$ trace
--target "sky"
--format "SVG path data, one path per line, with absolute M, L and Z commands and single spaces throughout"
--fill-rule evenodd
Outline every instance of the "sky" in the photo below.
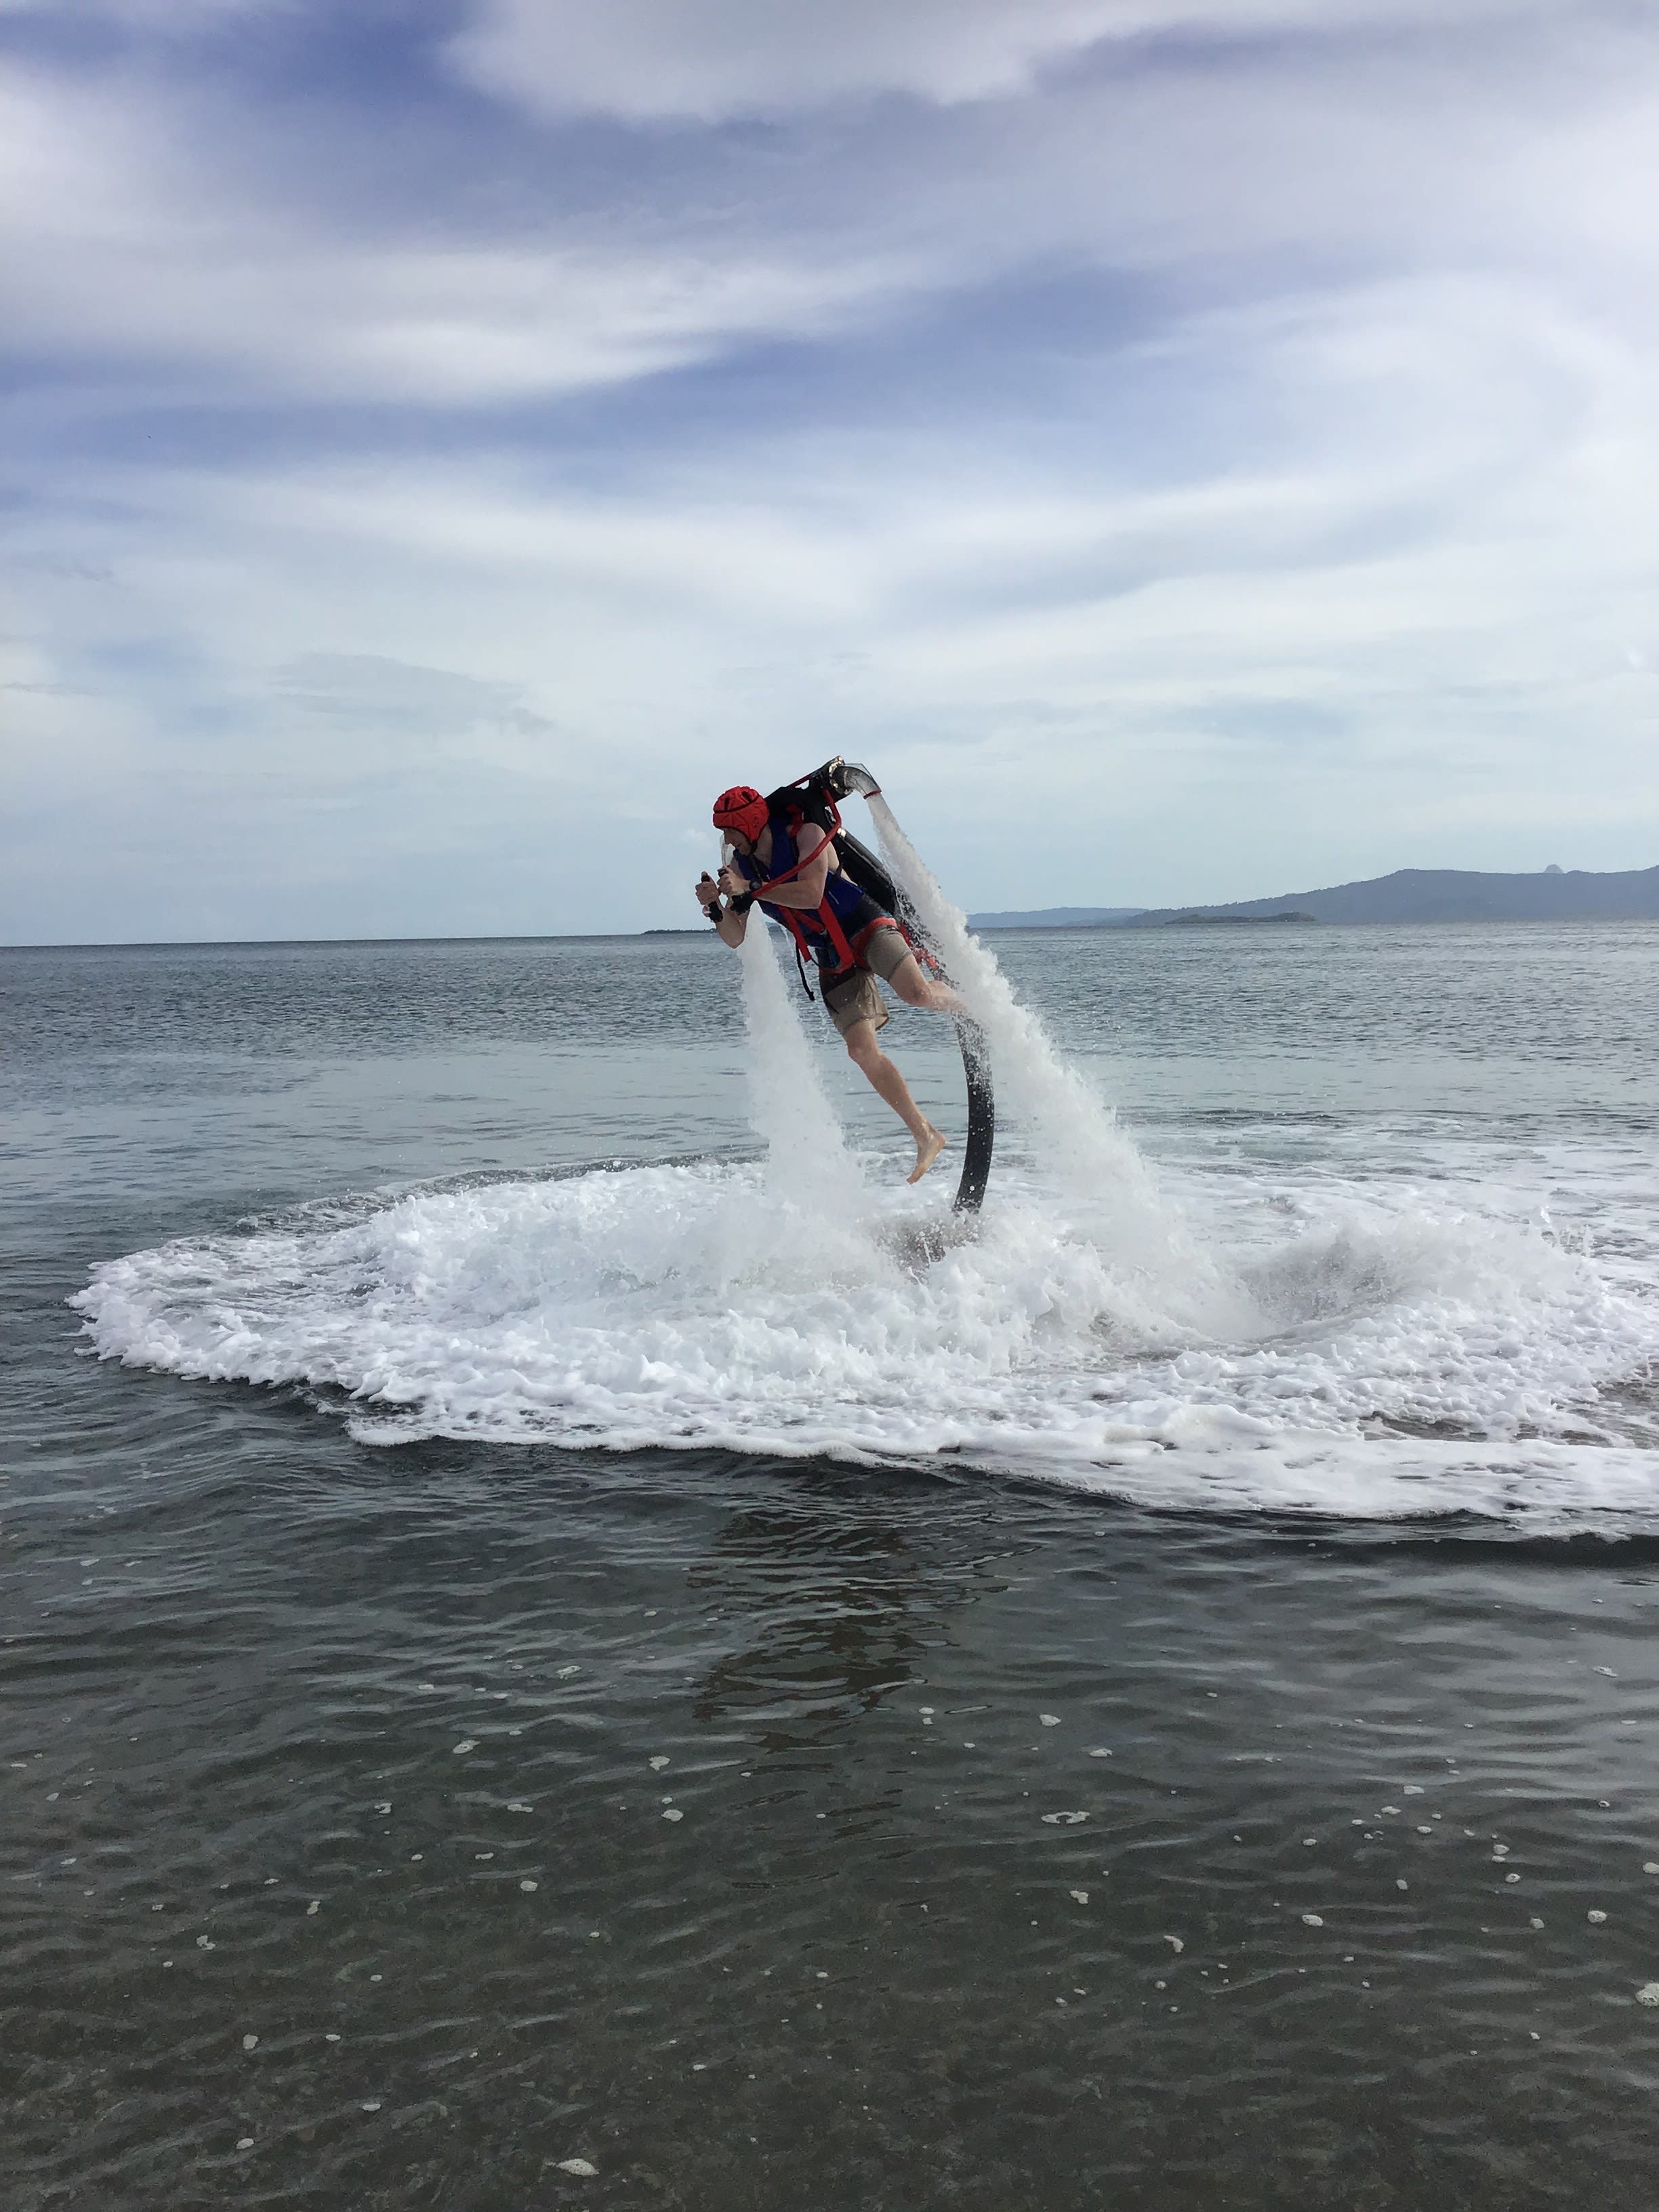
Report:
M 0 160 L 6 244 L 0 605 L 0 940 L 14 943 L 540 933 L 698 925 L 690 883 L 713 854 L 710 799 L 734 781 L 769 787 L 839 752 L 868 765 L 950 891 L 967 908 L 1161 905 L 1269 896 L 1410 866 L 1631 868 L 1659 863 L 1659 0 L 0 0 Z

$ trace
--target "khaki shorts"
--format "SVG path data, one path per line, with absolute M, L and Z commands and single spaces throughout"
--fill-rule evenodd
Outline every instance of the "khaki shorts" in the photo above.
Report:
M 863 964 L 837 982 L 823 986 L 823 1005 L 843 1037 L 858 1021 L 870 1020 L 878 1030 L 890 1020 L 889 1010 L 875 980 L 878 975 L 890 980 L 906 958 L 912 957 L 908 944 L 896 925 L 874 927 L 865 945 Z

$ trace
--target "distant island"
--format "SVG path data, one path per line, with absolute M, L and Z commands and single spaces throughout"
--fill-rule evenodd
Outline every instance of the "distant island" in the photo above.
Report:
M 1318 917 L 1310 913 L 1297 911 L 1278 911 L 1263 915 L 1205 911 L 1177 914 L 1164 926 L 1209 925 L 1244 927 L 1279 923 L 1317 924 Z
M 976 929 L 1077 927 L 1109 925 L 1138 917 L 1143 909 L 1122 907 L 1105 908 L 1062 907 L 1038 910 L 975 913 L 967 916 L 970 926 Z
M 966 920 L 975 931 L 1139 927 L 1234 923 L 1352 924 L 1468 921 L 1506 922 L 1659 920 L 1659 866 L 1641 870 L 1600 872 L 1552 867 L 1527 874 L 1405 868 L 1379 878 L 1257 900 L 1158 909 L 1122 907 L 1071 907 L 969 913 Z M 708 929 L 658 927 L 641 933 L 647 936 L 714 936 Z
M 1287 921 L 1344 924 L 1476 921 L 1659 920 L 1659 865 L 1647 869 L 1601 872 L 1551 867 L 1527 874 L 1405 868 L 1379 878 L 1262 899 L 1158 909 L 1056 908 L 968 917 L 975 927 L 1139 927 L 1214 922 Z

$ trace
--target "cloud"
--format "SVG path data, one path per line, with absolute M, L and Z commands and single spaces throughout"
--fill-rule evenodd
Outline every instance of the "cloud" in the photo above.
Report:
M 530 737 L 546 735 L 556 726 L 526 707 L 519 687 L 372 654 L 309 653 L 289 661 L 272 674 L 271 690 L 275 698 L 333 728 L 360 733 L 367 726 L 387 729 L 399 740 L 470 738 L 477 732 L 495 731 Z
M 264 106 L 254 85 L 211 100 L 183 79 L 15 70 L 0 97 L 0 170 L 14 214 L 12 341 L 46 357 L 115 360 L 173 393 L 472 409 L 571 395 L 720 362 L 769 343 L 808 347 L 908 321 L 1035 270 L 1127 275 L 1193 290 L 1297 289 L 1314 256 L 1348 270 L 1553 260 L 1568 282 L 1621 284 L 1620 317 L 1655 313 L 1629 297 L 1630 279 L 1659 246 L 1659 89 L 1618 21 L 1589 12 L 1564 46 L 1549 35 L 1553 11 L 1534 8 L 1499 27 L 1509 43 L 1461 82 L 1455 116 L 1436 114 L 1449 59 L 1432 39 L 1352 54 L 1333 33 L 1341 21 L 1414 13 L 1352 5 L 1296 49 L 1179 50 L 1146 69 L 896 124 L 875 115 L 831 131 L 808 121 L 785 150 L 697 132 L 646 153 L 619 141 L 565 162 L 510 133 L 503 142 L 449 117 L 431 162 L 406 145 L 384 173 L 349 155 L 349 116 Z M 642 47 L 627 46 L 625 9 L 578 11 L 588 37 L 659 64 L 698 15 L 635 3 Z M 1080 1 L 1048 10 L 980 5 L 970 22 L 1014 41 L 1125 15 Z M 957 58 L 973 43 L 944 36 L 927 5 L 882 12 L 903 50 Z M 765 9 L 792 55 L 841 19 L 829 11 Z M 1197 24 L 1204 11 L 1147 3 L 1132 20 Z M 1261 0 L 1250 21 L 1291 21 L 1291 0 Z M 879 57 L 884 45 L 844 32 L 836 51 Z M 538 8 L 525 22 L 552 38 L 562 15 Z
M 1209 390 L 1218 362 L 1296 435 L 1261 441 L 1255 462 L 1139 484 L 990 447 L 970 420 L 924 445 L 866 429 L 855 448 L 802 425 L 599 487 L 529 481 L 512 454 L 101 476 L 34 599 L 107 611 L 46 666 L 85 667 L 118 603 L 120 634 L 173 644 L 150 678 L 122 673 L 122 696 L 147 690 L 158 736 L 101 780 L 106 797 L 171 762 L 169 791 L 210 774 L 220 815 L 291 823 L 287 850 L 336 854 L 336 876 L 294 898 L 298 928 L 330 890 L 427 845 L 453 857 L 390 898 L 388 927 L 619 927 L 674 919 L 679 833 L 702 817 L 710 778 L 781 779 L 838 750 L 870 758 L 895 792 L 925 806 L 931 849 L 954 878 L 1030 903 L 1034 871 L 1148 901 L 1223 894 L 1408 861 L 1503 860 L 1550 820 L 1636 862 L 1641 809 L 1659 806 L 1650 678 L 1629 665 L 1632 645 L 1652 641 L 1659 410 L 1643 353 L 1531 286 L 1435 277 L 1195 314 L 1146 347 L 1170 392 Z M 629 866 L 561 869 L 553 901 L 532 870 L 504 909 L 502 842 L 532 834 L 554 850 L 580 821 Z M 182 730 L 170 706 L 183 671 L 197 718 Z M 343 805 L 364 814 L 352 839 L 335 830 Z
M 17 812 L 0 934 L 171 933 L 621 927 L 683 919 L 684 836 L 720 781 L 781 778 L 837 750 L 870 757 L 970 904 L 1176 902 L 1415 862 L 1643 861 L 1659 828 L 1652 678 L 1659 544 L 1659 307 L 1644 276 L 1659 240 L 1659 76 L 1632 16 L 1592 4 L 1431 12 L 1413 5 L 1104 6 L 743 11 L 712 0 L 694 52 L 679 12 L 628 3 L 575 16 L 550 0 L 553 59 L 497 52 L 500 100 L 480 100 L 426 33 L 354 76 L 302 6 L 272 11 L 313 75 L 181 31 L 15 70 L 0 134 L 15 212 L 10 337 L 21 345 L 5 580 L 17 640 L 5 694 Z M 528 12 L 478 7 L 473 30 L 539 39 Z
M 471 82 L 506 100 L 554 115 L 587 109 L 633 119 L 689 118 L 707 124 L 743 116 L 774 116 L 893 93 L 941 104 L 1008 98 L 1031 91 L 1042 73 L 1097 46 L 1119 47 L 1160 37 L 1244 39 L 1290 32 L 1317 34 L 1444 23 L 1439 0 L 842 0 L 834 8 L 778 6 L 774 0 L 483 0 L 450 52 Z M 1458 21 L 1466 27 L 1483 16 L 1537 16 L 1539 0 L 1461 0 Z M 1553 0 L 1557 12 L 1567 13 L 1571 0 Z
M 868 249 L 814 265 L 777 243 L 709 251 L 696 240 L 635 238 L 580 219 L 532 240 L 498 242 L 464 231 L 409 238 L 386 211 L 340 232 L 258 197 L 222 151 L 172 130 L 164 106 L 20 75 L 0 97 L 5 195 L 17 218 L 12 272 L 12 342 L 45 352 L 115 352 L 158 370 L 316 398 L 368 398 L 393 404 L 466 404 L 572 391 L 683 367 L 757 336 L 820 334 L 860 307 L 911 288 L 921 272 L 897 256 Z

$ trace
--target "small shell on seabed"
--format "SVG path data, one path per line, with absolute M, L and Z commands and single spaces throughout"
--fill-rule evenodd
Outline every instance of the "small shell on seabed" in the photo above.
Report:
M 1089 1904 L 1090 1892 L 1083 1889 L 1073 1889 L 1069 1892 L 1071 1897 L 1078 1905 L 1085 1906 Z
M 246 2136 L 237 2140 L 236 2147 L 238 2150 L 246 2150 L 254 2148 L 254 2138 L 251 2136 Z
M 1166 1934 L 1162 1939 L 1170 1945 L 1175 1953 L 1178 1954 L 1184 1951 L 1184 1939 L 1176 1936 Z
M 534 1878 L 526 1878 L 520 1881 L 519 1886 L 521 1891 L 527 1893 L 537 1892 L 539 1884 Z
M 245 2033 L 241 2039 L 242 2046 L 245 2052 L 251 2052 L 258 2047 L 259 2039 L 257 2033 Z
M 1586 1921 L 1595 1924 L 1603 1923 L 1607 1921 L 1607 1916 L 1605 1911 L 1593 1908 L 1586 1911 Z
M 477 1748 L 476 1740 L 464 1739 L 452 1747 L 452 1755 L 462 1755 L 471 1753 Z
M 684 1817 L 683 1812 L 678 1808 L 670 1808 L 663 1812 L 661 1818 L 667 1822 L 679 1822 Z
M 669 1756 L 665 1754 L 658 1754 L 651 1757 L 647 1762 L 652 1771 L 660 1771 L 671 1764 Z
M 1066 1810 L 1042 1815 L 1042 1823 L 1048 1825 L 1077 1825 L 1085 1822 L 1089 1817 L 1086 1812 L 1079 1810 Z
M 586 2159 L 578 2156 L 556 2162 L 557 2170 L 580 2178 L 592 2178 L 597 2176 L 598 2168 Z
M 321 1899 L 313 1899 L 308 1904 L 307 1909 L 307 1917 L 317 1915 L 320 1910 Z
M 1060 1724 L 1060 1716 L 1044 1712 L 1039 1714 L 1039 1721 L 1043 1727 L 1054 1727 Z
M 1318 1914 L 1310 1912 L 1304 1912 L 1301 1917 L 1303 1923 L 1310 1927 L 1319 1928 L 1324 1925 L 1323 1917 Z
M 1653 1982 L 1644 1985 L 1636 1991 L 1636 2002 L 1643 2006 L 1651 2008 L 1659 2007 L 1659 1982 Z
M 566 1679 L 577 1675 L 580 1671 L 580 1665 L 570 1663 L 560 1667 L 555 1670 L 556 1678 Z

